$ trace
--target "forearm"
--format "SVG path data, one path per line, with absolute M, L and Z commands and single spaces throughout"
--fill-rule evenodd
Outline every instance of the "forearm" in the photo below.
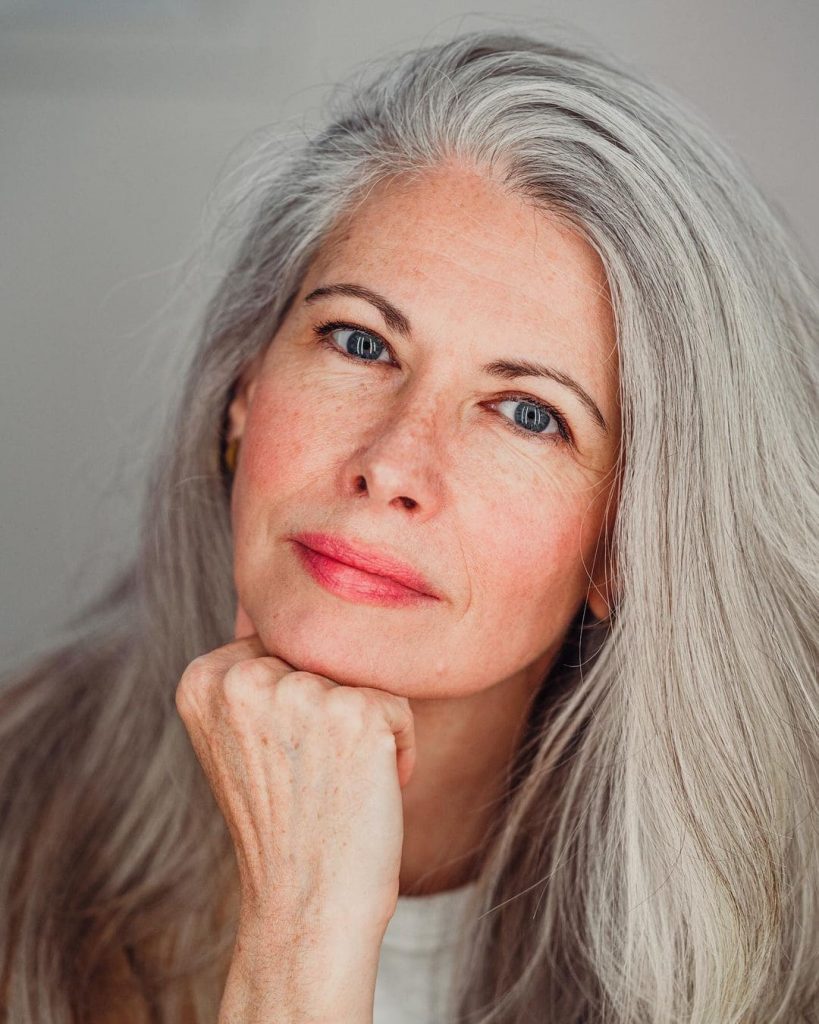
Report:
M 219 1013 L 218 1024 L 372 1024 L 374 995 L 380 945 L 378 941 L 352 941 L 350 936 L 340 937 L 301 935 L 273 945 L 257 925 L 249 929 L 239 930 Z

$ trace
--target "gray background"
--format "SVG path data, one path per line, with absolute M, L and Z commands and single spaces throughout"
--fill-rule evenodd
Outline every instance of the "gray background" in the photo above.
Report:
M 263 126 L 296 134 L 316 123 L 332 84 L 369 58 L 476 28 L 511 28 L 593 44 L 627 61 L 693 105 L 732 146 L 795 232 L 813 269 L 819 261 L 817 100 L 819 96 L 819 3 L 813 0 L 588 0 L 507 3 L 479 10 L 453 0 L 303 0 L 294 5 L 260 0 L 74 0 L 0 0 L 0 355 L 0 602 L 0 663 L 11 664 L 57 640 L 62 621 L 133 553 L 147 457 L 191 347 L 191 325 L 213 283 L 218 262 L 192 272 L 220 200 L 213 188 L 251 152 Z

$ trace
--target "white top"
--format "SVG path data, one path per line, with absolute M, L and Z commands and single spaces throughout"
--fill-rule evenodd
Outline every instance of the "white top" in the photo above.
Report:
M 396 909 L 387 926 L 382 943 L 375 989 L 373 1024 L 443 1024 L 443 1015 L 451 980 L 453 946 L 458 940 L 465 923 L 464 916 L 465 904 L 478 884 L 477 880 L 454 889 L 428 895 L 406 895 L 398 897 Z

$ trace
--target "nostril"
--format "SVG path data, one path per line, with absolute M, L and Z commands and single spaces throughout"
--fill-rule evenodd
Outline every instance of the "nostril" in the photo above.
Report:
M 410 509 L 415 507 L 417 503 L 414 499 L 407 497 L 402 496 L 401 500 L 406 508 Z
M 356 483 L 357 490 L 362 492 L 366 491 L 367 487 L 366 482 L 363 476 L 359 476 Z

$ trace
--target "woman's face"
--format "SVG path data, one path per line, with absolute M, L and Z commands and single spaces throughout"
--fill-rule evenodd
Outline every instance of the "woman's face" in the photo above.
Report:
M 232 496 L 236 584 L 240 607 L 268 649 L 296 667 L 345 683 L 370 686 L 415 698 L 466 696 L 522 674 L 536 683 L 553 662 L 572 619 L 587 596 L 595 616 L 608 614 L 604 553 L 616 503 L 614 468 L 620 433 L 616 341 L 604 271 L 595 251 L 574 232 L 470 169 L 448 163 L 414 181 L 380 185 L 321 249 L 269 347 L 246 371 L 230 408 L 230 436 L 242 436 Z M 305 533 L 331 535 L 406 563 L 425 578 L 435 597 L 402 588 L 379 597 L 376 579 L 314 554 L 293 537 Z M 523 361 L 549 368 L 547 375 L 506 365 Z

